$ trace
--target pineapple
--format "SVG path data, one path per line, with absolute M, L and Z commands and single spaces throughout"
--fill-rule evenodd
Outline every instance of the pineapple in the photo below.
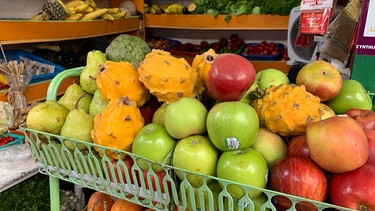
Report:
M 65 16 L 66 14 L 64 8 L 58 1 L 54 0 L 48 0 L 48 1 L 43 3 L 42 10 L 42 11 L 47 13 L 50 14 L 51 18 L 49 19 L 54 20 L 65 20 Z
M 265 126 L 270 130 L 284 136 L 296 135 L 304 133 L 308 124 L 321 120 L 321 116 L 323 112 L 320 102 L 320 98 L 306 91 L 305 86 L 289 85 L 280 85 L 278 86 L 272 85 L 262 93 L 259 99 L 254 100 L 251 104 L 257 112 L 259 117 L 260 123 Z M 254 96 L 260 93 L 254 93 Z

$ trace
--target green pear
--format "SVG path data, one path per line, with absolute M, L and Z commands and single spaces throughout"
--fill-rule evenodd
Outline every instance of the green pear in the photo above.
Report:
M 85 142 L 92 143 L 93 141 L 91 137 L 91 132 L 94 127 L 94 117 L 86 112 L 81 108 L 78 107 L 79 101 L 86 95 L 84 94 L 77 100 L 75 106 L 69 113 L 66 118 L 66 120 L 61 130 L 60 135 L 66 137 L 77 140 Z M 74 151 L 75 145 L 72 141 L 65 139 L 64 143 L 67 148 Z M 75 144 L 79 150 L 87 149 L 87 145 L 80 143 Z
M 92 100 L 89 106 L 89 114 L 95 116 L 96 114 L 100 114 L 104 109 L 107 106 L 108 102 L 104 100 L 101 93 L 99 89 L 98 89 L 94 92 Z
M 85 97 L 80 100 L 79 103 L 78 107 L 81 108 L 82 108 L 87 112 L 89 112 L 89 107 L 93 97 L 92 95 L 85 92 L 82 88 L 82 87 L 74 83 L 69 86 L 68 87 L 63 95 L 57 102 L 63 105 L 70 110 L 73 109 L 78 98 L 84 94 L 86 94 Z
M 53 100 L 47 100 L 37 105 L 30 110 L 27 116 L 26 125 L 28 128 L 43 132 L 51 133 L 54 134 L 59 135 L 64 124 L 69 111 L 66 107 Z
M 343 114 L 348 110 L 352 108 L 356 108 L 360 109 L 371 110 L 373 106 L 371 98 L 368 92 L 359 81 L 352 79 L 348 80 L 344 80 L 343 83 L 342 87 L 339 93 L 332 99 L 326 102 L 326 103 L 335 113 L 336 114 Z
M 99 89 L 98 88 L 96 83 L 96 79 L 99 65 L 103 64 L 106 62 L 106 58 L 104 53 L 99 50 L 94 50 L 87 53 L 86 65 L 83 69 L 80 75 L 80 82 L 83 90 L 90 94 L 94 94 L 95 90 Z

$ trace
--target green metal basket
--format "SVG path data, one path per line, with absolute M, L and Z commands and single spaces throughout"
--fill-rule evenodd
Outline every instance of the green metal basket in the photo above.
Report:
M 235 185 L 242 188 L 247 193 L 255 189 L 261 191 L 266 200 L 261 206 L 261 210 L 278 210 L 273 201 L 275 196 L 283 196 L 289 199 L 292 203 L 290 210 L 296 210 L 296 204 L 303 202 L 310 202 L 319 210 L 352 210 L 326 203 L 319 202 L 295 196 L 260 188 L 254 187 L 215 177 L 199 174 L 205 183 L 199 188 L 192 187 L 187 179 L 187 175 L 196 173 L 174 167 L 163 163 L 163 172 L 154 173 L 151 166 L 155 162 L 128 152 L 106 147 L 92 143 L 88 143 L 56 135 L 30 129 L 23 125 L 19 128 L 25 133 L 25 140 L 35 160 L 40 165 L 40 172 L 54 178 L 67 181 L 84 187 L 99 191 L 157 210 L 172 210 L 176 208 L 180 210 L 217 210 L 221 211 L 242 210 L 255 210 L 255 205 L 246 193 L 239 199 L 232 198 L 227 187 Z M 84 67 L 80 67 L 66 70 L 58 74 L 51 82 L 47 91 L 47 100 L 56 100 L 57 89 L 65 78 L 79 75 Z M 103 153 L 103 158 L 97 155 L 98 149 L 102 151 L 113 150 L 120 158 L 123 154 L 127 155 L 125 159 L 113 162 Z M 77 146 L 73 151 L 65 147 L 64 140 L 68 140 L 75 145 L 80 144 L 86 145 L 87 150 L 80 151 Z M 150 167 L 148 171 L 142 171 L 137 163 L 137 159 L 144 159 Z M 184 179 L 179 179 L 175 174 L 176 169 L 182 173 Z M 216 190 L 211 186 L 215 183 L 221 184 L 222 189 Z M 168 156 L 172 156 L 172 150 Z

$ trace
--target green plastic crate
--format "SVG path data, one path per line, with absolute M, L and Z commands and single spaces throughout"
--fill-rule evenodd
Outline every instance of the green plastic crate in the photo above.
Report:
M 158 210 L 172 210 L 177 207 L 180 210 L 186 210 L 189 206 L 194 210 L 210 210 L 229 211 L 234 209 L 227 207 L 227 204 L 237 204 L 241 205 L 238 210 L 254 210 L 254 204 L 250 198 L 245 194 L 241 199 L 234 199 L 227 190 L 229 185 L 237 185 L 247 192 L 254 189 L 258 189 L 267 197 L 267 201 L 262 205 L 262 210 L 278 210 L 272 201 L 275 196 L 282 196 L 286 197 L 292 201 L 292 207 L 288 210 L 296 210 L 296 204 L 300 202 L 309 202 L 316 206 L 317 210 L 352 210 L 346 208 L 307 199 L 270 190 L 250 186 L 210 176 L 200 174 L 204 181 L 218 182 L 222 184 L 223 189 L 215 193 L 209 187 L 209 183 L 205 182 L 203 186 L 195 190 L 186 179 L 187 175 L 196 173 L 177 168 L 170 165 L 162 164 L 164 177 L 159 177 L 151 168 L 143 174 L 137 163 L 137 159 L 145 159 L 150 167 L 154 162 L 131 153 L 77 140 L 29 129 L 23 125 L 19 128 L 25 133 L 25 139 L 33 157 L 40 166 L 41 173 L 85 187 L 106 193 L 116 197 L 131 201 L 146 207 Z M 56 96 L 57 90 L 61 82 L 66 78 L 72 76 L 77 76 L 82 72 L 83 67 L 67 70 L 57 75 L 52 81 L 47 92 L 47 99 L 52 100 L 56 100 Z M 119 156 L 123 154 L 127 154 L 127 159 L 133 162 L 129 170 L 121 174 L 121 167 L 127 169 L 125 161 L 120 160 L 113 165 L 109 158 L 104 155 L 101 159 L 94 155 L 97 150 L 105 151 L 112 150 Z M 88 149 L 85 152 L 87 159 L 82 151 L 79 151 L 77 146 L 73 152 L 67 148 L 63 142 L 67 139 L 75 145 L 79 143 L 86 145 Z M 174 173 L 176 170 L 181 171 L 185 177 L 182 180 L 178 179 Z M 119 177 L 110 176 L 115 174 L 116 170 L 120 169 L 118 173 Z M 202 200 L 203 196 L 207 196 L 207 200 Z M 216 209 L 208 209 L 214 207 L 215 203 Z M 199 209 L 198 207 L 205 207 L 205 209 Z M 60 142 L 62 145 L 55 145 Z M 107 172 L 102 170 L 107 168 Z M 173 151 L 168 154 L 171 156 Z M 189 198 L 191 199 L 188 206 Z

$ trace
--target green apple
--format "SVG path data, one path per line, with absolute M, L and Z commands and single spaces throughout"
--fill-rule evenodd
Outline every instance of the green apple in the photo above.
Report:
M 226 209 L 224 210 L 230 210 L 228 207 L 228 206 L 233 208 L 233 211 L 239 211 L 240 209 L 240 207 L 242 207 L 244 211 L 269 211 L 272 209 L 270 208 L 264 207 L 266 208 L 262 208 L 263 204 L 264 206 L 268 200 L 267 194 L 263 193 L 261 195 L 253 199 L 251 199 L 252 205 L 250 202 L 246 201 L 242 201 L 237 199 L 233 199 L 233 202 L 228 199 L 230 198 L 226 197 L 224 200 L 224 205 Z
M 288 84 L 291 82 L 290 81 L 286 74 L 280 70 L 273 68 L 269 68 L 259 71 L 256 75 L 256 82 L 261 90 L 265 90 L 267 88 L 272 85 Z
M 166 107 L 169 105 L 166 103 L 164 103 L 154 112 L 152 120 L 153 123 L 157 123 L 162 125 L 166 125 L 164 123 Z
M 219 158 L 217 165 L 217 177 L 228 180 L 259 188 L 265 188 L 267 184 L 268 170 L 268 166 L 266 161 L 262 155 L 255 150 L 251 148 L 240 150 L 236 150 L 223 152 Z M 236 184 L 227 184 L 226 190 L 230 193 L 233 198 L 239 199 L 244 196 L 246 192 L 240 185 Z M 256 189 L 252 189 L 247 192 L 250 199 L 258 197 L 263 191 Z M 224 185 L 221 182 L 220 185 Z
M 348 110 L 352 108 L 355 108 L 368 110 L 372 110 L 372 106 L 373 107 L 371 98 L 368 93 L 363 86 L 359 81 L 352 79 L 348 79 L 350 80 L 344 80 L 343 83 L 342 87 L 339 93 L 332 99 L 326 102 L 326 103 L 335 113 L 336 114 L 343 114 Z
M 212 107 L 208 113 L 207 118 L 207 129 L 208 135 L 213 144 L 220 150 L 224 151 L 240 149 L 245 149 L 249 147 L 253 144 L 259 128 L 259 119 L 257 114 L 254 108 L 248 104 L 240 101 L 231 101 L 229 102 L 222 102 L 217 104 Z
M 281 137 L 281 136 L 276 133 L 272 132 L 266 128 L 262 127 L 258 129 L 258 133 L 252 146 L 251 147 L 260 153 L 265 159 L 267 163 L 269 168 L 271 168 L 276 161 L 283 157 L 287 156 L 287 146 L 285 142 Z
M 187 179 L 193 187 L 200 187 L 205 181 L 202 177 L 202 175 L 196 174 L 190 172 L 194 172 L 206 175 L 212 176 L 216 176 L 216 165 L 218 160 L 219 154 L 216 148 L 211 142 L 207 136 L 199 135 L 193 135 L 184 138 L 179 141 L 176 145 L 172 157 L 172 165 L 177 168 L 183 169 L 189 171 L 190 173 L 186 174 L 186 171 L 175 170 L 176 174 L 181 180 Z M 211 179 L 207 179 L 206 182 L 212 181 Z
M 158 164 L 169 164 L 171 163 L 170 158 L 168 158 L 168 154 L 170 153 L 174 146 L 176 142 L 174 138 L 169 135 L 164 126 L 156 123 L 149 123 L 142 128 L 137 134 L 134 139 L 132 146 L 132 153 L 140 156 L 155 162 L 151 164 L 151 166 L 154 172 L 158 172 L 163 171 L 163 167 Z M 142 170 L 149 170 L 149 165 L 147 160 L 141 158 L 137 158 L 137 163 Z
M 184 185 L 184 183 L 181 183 L 181 186 L 179 190 L 182 202 L 186 201 L 186 211 L 200 210 L 203 206 L 204 210 L 218 210 L 219 206 L 218 204 L 219 196 L 219 195 L 222 190 L 217 180 L 213 180 L 209 183 L 205 185 L 207 186 L 203 187 L 192 187 L 188 185 Z M 185 207 L 185 203 L 181 203 L 184 204 Z
M 202 134 L 206 132 L 206 119 L 208 111 L 202 102 L 195 98 L 182 98 L 177 101 L 170 103 L 167 107 L 165 113 L 165 117 L 164 121 L 165 127 L 169 134 L 173 137 L 177 139 L 181 139 L 191 135 L 198 134 Z
M 257 83 L 253 83 L 251 87 L 248 90 L 242 97 L 240 100 L 241 102 L 245 102 L 245 103 L 249 104 L 251 103 L 253 99 L 252 98 L 252 93 L 255 89 L 259 88 L 258 84 Z

